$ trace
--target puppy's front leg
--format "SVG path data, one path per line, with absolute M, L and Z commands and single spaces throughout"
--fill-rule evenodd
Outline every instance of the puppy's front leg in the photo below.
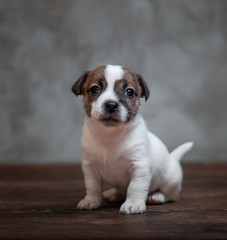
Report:
M 86 194 L 85 198 L 80 201 L 77 207 L 79 209 L 95 209 L 99 208 L 100 205 L 102 200 L 102 183 L 100 175 L 96 167 L 96 166 L 89 162 L 83 161 L 82 165 L 82 169 L 83 171 L 85 184 L 86 190 Z
M 146 201 L 150 184 L 151 178 L 149 168 L 145 168 L 141 169 L 135 169 L 133 173 L 132 172 L 132 177 L 129 185 L 127 191 L 127 195 L 126 200 L 122 205 L 120 209 L 120 213 L 125 214 L 133 214 L 142 213 L 146 211 Z

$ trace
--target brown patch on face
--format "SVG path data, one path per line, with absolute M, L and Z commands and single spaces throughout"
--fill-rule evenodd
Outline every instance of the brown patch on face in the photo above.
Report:
M 149 98 L 150 92 L 146 83 L 141 75 L 134 73 L 131 69 L 124 67 L 123 67 L 126 76 L 130 76 L 130 74 L 132 78 L 136 81 L 140 88 L 140 92 L 139 96 L 142 98 L 145 97 L 145 102 Z
M 98 67 L 97 67 L 90 71 L 85 72 L 74 84 L 72 88 L 73 93 L 77 96 L 82 95 L 84 96 L 84 107 L 86 112 L 89 117 L 91 113 L 91 103 L 96 100 L 107 86 L 106 79 L 105 81 L 104 71 L 106 67 L 107 66 L 103 65 Z M 91 87 L 94 86 L 99 86 L 101 91 L 97 94 L 92 94 L 91 91 Z
M 87 79 L 84 85 L 83 91 L 82 93 L 84 97 L 84 107 L 86 112 L 88 116 L 91 116 L 91 112 L 92 106 L 91 107 L 92 102 L 96 101 L 97 99 L 107 86 L 106 79 L 105 81 L 104 71 L 106 67 L 105 65 L 102 65 L 90 71 L 87 77 Z M 98 86 L 100 88 L 100 92 L 96 94 L 92 94 L 91 88 L 94 86 Z
M 115 85 L 114 90 L 118 97 L 120 102 L 124 105 L 128 112 L 128 116 L 127 121 L 128 122 L 133 119 L 136 115 L 137 114 L 140 102 L 141 90 L 141 88 L 138 82 L 138 78 L 136 74 L 130 70 L 124 67 L 125 75 L 124 73 L 123 79 L 116 81 Z M 133 90 L 133 95 L 129 97 L 126 93 L 127 88 L 128 89 Z

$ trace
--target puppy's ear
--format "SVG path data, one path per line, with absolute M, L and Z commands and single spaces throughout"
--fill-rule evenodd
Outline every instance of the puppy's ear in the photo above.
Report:
M 87 77 L 89 73 L 89 71 L 87 71 L 73 84 L 72 89 L 72 91 L 76 96 L 81 95 L 82 95 L 83 91 L 83 87 L 85 82 L 86 82 Z
M 141 92 L 141 98 L 145 97 L 145 101 L 147 101 L 148 97 L 149 99 L 150 92 L 146 83 L 141 75 L 137 74 L 138 80 L 140 86 L 142 91 Z

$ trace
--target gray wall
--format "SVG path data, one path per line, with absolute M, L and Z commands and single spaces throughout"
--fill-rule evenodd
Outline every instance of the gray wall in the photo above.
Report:
M 80 75 L 84 71 L 101 64 L 118 64 L 127 66 L 144 76 L 151 90 L 151 97 L 147 103 L 142 101 L 141 111 L 145 118 L 150 129 L 160 137 L 170 149 L 186 141 L 195 141 L 195 147 L 187 157 L 188 161 L 205 160 L 211 160 L 215 161 L 227 159 L 227 108 L 226 104 L 227 100 L 227 1 L 211 0 L 202 1 L 184 0 L 161 1 L 137 0 L 86 0 L 72 1 L 54 0 L 50 1 L 20 0 L 5 1 L 1 0 L 0 5 L 0 162 L 73 162 L 80 161 L 80 138 L 84 115 L 82 104 L 82 97 L 77 99 L 71 92 L 71 85 Z

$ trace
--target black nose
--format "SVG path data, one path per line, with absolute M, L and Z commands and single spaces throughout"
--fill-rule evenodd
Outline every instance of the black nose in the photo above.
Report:
M 119 106 L 117 102 L 113 101 L 107 101 L 104 106 L 107 111 L 111 113 L 115 112 L 116 111 L 117 111 Z

